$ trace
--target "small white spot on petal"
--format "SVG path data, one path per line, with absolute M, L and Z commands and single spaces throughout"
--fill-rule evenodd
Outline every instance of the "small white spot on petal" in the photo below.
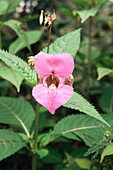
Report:
M 55 84 L 52 84 L 48 87 L 51 89 L 56 89 L 56 88 Z

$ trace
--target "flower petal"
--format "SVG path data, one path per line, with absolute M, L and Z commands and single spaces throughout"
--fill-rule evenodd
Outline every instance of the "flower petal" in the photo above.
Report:
M 70 75 L 73 71 L 74 67 L 74 61 L 71 55 L 67 53 L 61 53 L 63 54 L 58 54 L 54 55 L 54 69 L 55 75 L 61 76 L 65 76 L 66 77 Z
M 38 102 L 45 107 L 50 111 L 50 113 L 54 114 L 56 109 L 65 103 L 72 97 L 73 93 L 73 88 L 67 85 L 62 86 L 62 88 L 52 89 L 45 87 L 41 84 L 37 85 L 33 88 L 32 94 L 36 101 Z
M 50 111 L 52 114 L 53 110 L 55 110 L 60 107 L 60 106 L 64 104 L 72 97 L 73 93 L 73 88 L 67 85 L 62 86 L 61 88 L 57 88 L 56 95 L 55 95 L 51 98 L 52 104 L 51 109 L 50 107 Z M 52 92 L 53 94 L 53 91 Z
M 40 76 L 44 76 L 52 73 L 53 68 L 54 64 L 53 65 L 54 60 L 53 59 L 53 55 L 51 54 L 47 54 L 43 52 L 39 52 L 41 53 L 37 53 L 39 54 L 35 56 L 35 63 L 34 67 L 38 75 L 39 73 Z
M 49 88 L 46 87 L 41 84 L 39 84 L 35 86 L 32 91 L 32 94 L 36 101 L 38 102 L 45 107 L 49 109 L 50 103 L 50 98 L 48 90 L 49 92 Z
M 67 53 L 58 54 L 54 55 L 50 54 L 47 54 L 43 52 L 40 52 L 35 58 L 35 66 L 34 66 L 36 71 L 39 75 L 44 76 L 50 74 L 52 74 L 53 71 L 55 75 L 61 76 L 65 76 L 65 77 L 69 76 L 72 72 L 74 68 L 74 63 L 73 59 L 71 55 Z

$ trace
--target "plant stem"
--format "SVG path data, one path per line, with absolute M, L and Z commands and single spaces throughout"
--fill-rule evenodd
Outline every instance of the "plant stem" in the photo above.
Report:
M 39 118 L 39 103 L 37 103 L 36 108 L 36 114 L 35 121 L 34 134 L 34 141 L 33 150 L 34 154 L 33 152 L 32 163 L 32 170 L 36 170 L 37 164 L 37 156 L 36 152 L 37 144 L 38 136 L 38 132 Z
M 2 49 L 2 39 L 1 30 L 1 26 L 0 28 L 0 49 Z
M 3 17 L 1 22 L 2 24 L 5 19 L 8 13 L 9 9 L 11 5 L 10 3 L 6 11 L 6 12 Z M 2 35 L 1 34 L 2 26 L 0 26 L 0 49 L 2 49 Z M 14 1 L 15 0 L 13 0 L 13 1 Z
M 9 10 L 11 5 L 13 2 L 9 4 L 5 14 L 4 15 L 2 19 L 2 22 L 4 22 L 4 20 L 5 20 Z M 13 1 L 14 1 L 15 0 L 13 0 Z
M 87 99 L 89 99 L 90 95 L 90 85 L 91 71 L 91 62 L 92 48 L 92 29 L 93 19 L 94 18 L 90 17 L 89 22 L 89 39 L 88 52 L 88 62 L 87 75 Z
M 47 53 L 49 53 L 49 49 L 50 41 L 51 34 L 52 24 L 51 24 L 49 29 L 49 33 L 48 44 Z
M 35 126 L 34 129 L 34 141 L 33 150 L 32 165 L 32 170 L 36 170 L 37 168 L 37 156 L 36 151 L 37 145 L 38 141 L 37 143 L 38 139 L 38 131 L 39 117 L 39 103 L 37 103 L 36 110 Z M 52 24 L 51 24 L 49 29 L 49 33 L 48 44 L 47 53 L 49 53 L 49 49 L 50 41 L 51 34 Z M 37 76 L 37 83 L 38 81 L 38 74 Z

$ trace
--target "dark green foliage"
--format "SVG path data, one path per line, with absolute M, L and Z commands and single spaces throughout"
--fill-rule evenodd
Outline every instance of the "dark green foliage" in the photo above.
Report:
M 80 30 L 82 29 L 78 29 L 78 30 L 68 33 L 63 36 L 59 38 L 53 43 L 50 45 L 49 49 L 49 53 L 54 54 L 52 55 L 63 53 L 67 53 L 71 54 L 73 58 L 74 58 L 79 48 L 80 42 Z M 47 48 L 46 47 L 43 51 L 43 52 L 47 52 Z
M 113 111 L 113 85 L 112 85 L 108 87 L 107 87 L 102 95 L 100 99 L 100 106 L 102 110 L 109 113 Z
M 23 78 L 24 78 L 28 81 L 32 83 L 36 84 L 37 80 L 36 79 L 36 74 L 35 70 L 31 70 L 31 69 L 26 62 L 25 62 L 20 58 L 7 52 L 0 50 L 0 58 L 3 62 L 14 70 L 18 72 L 19 74 L 23 76 Z
M 34 111 L 32 107 L 27 101 L 15 98 L 5 97 L 1 97 L 0 100 L 0 123 L 2 123 L 14 125 L 18 126 L 22 128 L 26 131 L 26 130 L 29 131 L 34 120 L 35 115 Z
M 1 160 L 9 156 L 10 156 L 25 146 L 25 143 L 20 136 L 16 133 L 11 131 L 5 130 L 0 130 L 0 160 Z
M 49 152 L 49 153 L 46 158 L 45 156 L 42 160 L 46 163 L 57 163 L 61 162 L 62 158 L 61 160 L 61 155 L 57 152 L 51 148 L 47 148 Z
M 80 95 L 77 93 L 75 91 L 71 99 L 65 104 L 64 105 L 64 106 L 74 109 L 78 110 L 87 114 L 103 122 L 109 126 L 109 124 L 104 120 L 103 119 L 100 115 L 96 110 L 93 105 L 92 105 Z

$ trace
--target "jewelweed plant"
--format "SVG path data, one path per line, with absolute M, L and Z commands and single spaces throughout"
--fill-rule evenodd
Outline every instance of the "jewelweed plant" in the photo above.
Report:
M 26 2 L 19 0 L 15 1 L 11 0 L 0 0 L 0 13 L 1 17 L 0 26 L 0 74 L 1 78 L 0 117 L 0 161 L 2 166 L 3 159 L 9 160 L 13 157 L 19 156 L 19 161 L 21 165 L 20 169 L 46 169 L 51 168 L 57 170 L 62 169 L 75 170 L 89 169 L 87 170 L 113 169 L 112 161 L 113 149 L 113 89 L 112 81 L 113 75 L 113 51 L 107 52 L 103 54 L 97 48 L 93 46 L 95 22 L 103 20 L 96 15 L 102 10 L 103 6 L 109 5 L 113 6 L 113 0 L 73 0 L 74 7 L 64 6 L 60 6 L 59 9 L 64 15 L 68 15 L 75 24 L 76 29 L 59 36 L 51 44 L 51 36 L 55 29 L 54 25 L 57 20 L 57 10 L 53 10 L 52 14 L 44 12 L 46 10 L 41 9 L 41 15 L 32 15 L 30 14 L 26 17 L 15 19 L 14 14 L 15 8 L 17 12 L 21 6 L 21 11 L 26 9 L 32 13 L 33 7 L 37 9 L 38 3 L 44 6 L 43 2 L 31 1 Z M 44 49 L 34 50 L 32 45 L 38 42 L 38 45 L 45 43 L 44 38 L 40 39 L 43 34 L 47 37 L 47 33 L 44 29 L 41 33 L 40 27 L 48 28 L 48 38 L 47 47 L 43 45 Z M 18 37 L 7 45 L 5 45 L 7 39 L 5 33 L 7 29 L 15 32 Z M 24 24 L 33 21 L 39 29 L 26 31 Z M 16 162 L 14 166 L 7 167 L 4 169 L 18 169 Z M 38 26 L 37 17 L 41 25 L 43 24 L 47 26 Z M 88 34 L 86 38 L 84 33 L 86 30 Z M 32 8 L 27 9 L 28 3 Z M 25 94 L 27 90 L 30 91 L 27 95 Z M 95 73 L 95 68 L 98 74 Z M 104 80 L 101 82 L 101 77 Z M 25 53 L 21 51 L 26 50 Z M 83 92 L 83 95 L 79 94 Z

